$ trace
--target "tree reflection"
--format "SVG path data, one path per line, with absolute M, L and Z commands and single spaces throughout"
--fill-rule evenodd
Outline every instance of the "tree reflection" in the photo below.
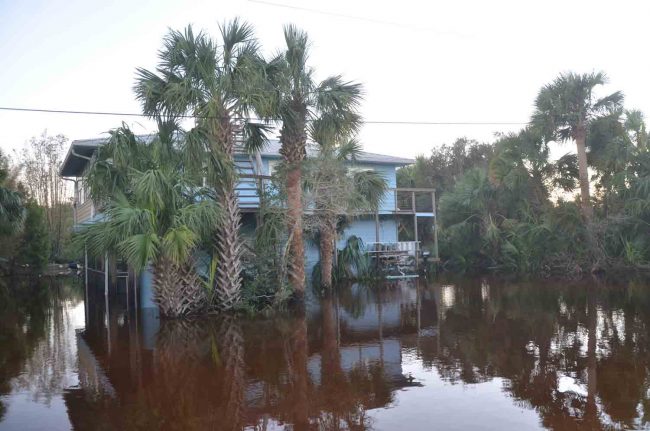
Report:
M 537 411 L 542 426 L 552 429 L 579 429 L 636 428 L 648 426 L 650 378 L 650 293 L 643 285 L 620 288 L 575 285 L 543 286 L 533 283 L 505 283 L 486 280 L 415 286 L 403 284 L 377 287 L 350 286 L 319 299 L 319 307 L 253 318 L 230 315 L 192 321 L 164 321 L 153 343 L 140 342 L 137 328 L 125 330 L 114 324 L 112 352 L 108 352 L 101 327 L 92 326 L 83 336 L 112 388 L 87 397 L 92 388 L 72 392 L 66 402 L 77 429 L 225 429 L 281 429 L 364 430 L 373 428 L 374 409 L 396 405 L 398 389 L 421 384 L 404 373 L 404 354 L 408 354 L 409 366 L 451 382 L 476 384 L 498 378 L 515 405 Z M 125 325 L 138 325 L 136 320 L 128 317 Z
M 476 383 L 498 377 L 505 378 L 506 389 L 520 402 L 537 410 L 544 426 L 553 429 L 607 429 L 612 426 L 631 427 L 647 424 L 649 363 L 648 342 L 650 296 L 646 290 L 632 290 L 577 286 L 542 287 L 537 284 L 491 284 L 491 295 L 487 298 L 481 297 L 478 283 L 461 283 L 454 286 L 456 301 L 445 313 L 440 328 L 440 349 L 433 360 L 443 378 L 453 382 Z
M 29 394 L 34 401 L 49 404 L 52 397 L 60 393 L 69 383 L 75 362 L 74 333 L 69 311 L 82 300 L 82 294 L 79 288 L 63 280 L 10 278 L 0 280 L 0 395 L 4 395 L 17 391 Z M 4 415 L 6 408 L 0 399 L 0 421 Z

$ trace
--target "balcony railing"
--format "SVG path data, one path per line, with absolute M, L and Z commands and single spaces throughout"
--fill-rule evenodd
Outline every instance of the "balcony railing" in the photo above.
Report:
M 395 212 L 399 214 L 430 214 L 435 215 L 435 189 L 423 188 L 397 188 L 392 190 L 394 195 L 395 207 Z
M 421 188 L 393 188 L 388 191 L 383 200 L 379 209 L 380 213 L 393 212 L 397 214 L 417 214 L 425 216 L 435 216 L 435 189 Z M 244 210 L 255 210 L 260 207 L 264 194 L 263 192 L 269 190 L 270 183 L 272 177 L 267 175 L 245 174 L 240 174 L 238 184 L 236 189 L 240 203 L 240 207 Z

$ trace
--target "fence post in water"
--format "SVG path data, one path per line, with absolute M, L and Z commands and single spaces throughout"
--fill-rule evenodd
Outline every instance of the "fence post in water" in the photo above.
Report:
M 111 353 L 111 334 L 110 325 L 109 302 L 108 294 L 109 272 L 109 260 L 108 253 L 106 251 L 104 261 L 104 280 L 105 284 L 104 288 L 105 300 L 106 327 L 107 331 L 107 349 L 109 356 Z
M 105 284 L 104 289 L 105 297 L 108 298 L 108 293 L 109 273 L 109 261 L 108 252 L 105 253 L 104 272 L 104 278 Z
M 127 266 L 127 273 L 125 285 L 126 289 L 126 304 L 127 314 L 128 316 L 129 308 L 129 287 L 130 277 L 130 273 L 128 265 Z
M 84 272 L 85 294 L 85 299 L 86 321 L 86 325 L 90 324 L 89 323 L 89 303 L 88 280 L 88 259 L 87 244 L 88 243 L 84 242 Z
M 415 193 L 413 190 L 411 195 L 412 199 L 412 207 L 414 222 L 414 230 L 415 250 L 414 255 L 415 253 L 415 266 L 417 270 L 419 266 L 419 255 L 418 232 L 418 218 L 417 214 L 416 205 Z
M 439 260 L 438 237 L 438 222 L 437 220 L 438 218 L 436 206 L 436 196 L 435 189 L 432 193 L 432 210 L 433 214 L 434 244 L 434 255 L 436 260 Z
M 374 250 L 372 251 L 376 251 L 379 247 L 380 237 L 380 224 L 379 219 L 378 208 L 375 212 L 375 239 Z M 379 256 L 376 254 L 374 254 L 375 262 L 375 267 L 379 269 Z

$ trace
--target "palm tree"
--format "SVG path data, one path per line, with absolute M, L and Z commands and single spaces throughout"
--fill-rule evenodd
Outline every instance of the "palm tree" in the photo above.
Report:
M 361 150 L 359 143 L 354 140 L 347 140 L 328 129 L 331 123 L 319 118 L 313 122 L 310 132 L 312 138 L 318 145 L 319 153 L 308 165 L 306 178 L 307 196 L 315 211 L 307 218 L 307 224 L 320 234 L 320 281 L 322 286 L 329 287 L 332 283 L 332 272 L 338 221 L 343 218 L 375 213 L 379 206 L 388 187 L 387 181 L 381 174 L 371 170 L 361 170 L 351 169 Z
M 591 123 L 604 114 L 620 109 L 623 99 L 622 92 L 615 92 L 601 98 L 595 98 L 593 92 L 596 87 L 607 83 L 607 76 L 602 72 L 594 72 L 580 75 L 572 72 L 561 74 L 551 83 L 543 87 L 540 91 L 535 102 L 536 110 L 531 121 L 538 125 L 552 137 L 564 141 L 572 140 L 576 142 L 582 210 L 585 219 L 591 220 L 593 211 L 590 200 L 589 181 L 586 148 L 587 132 Z
M 184 32 L 170 31 L 164 41 L 164 46 L 160 53 L 160 62 L 156 72 L 139 69 L 135 90 L 137 97 L 142 103 L 145 114 L 153 117 L 163 114 L 196 116 L 195 127 L 188 132 L 186 153 L 192 165 L 203 171 L 208 184 L 217 194 L 224 214 L 215 238 L 218 266 L 215 282 L 216 306 L 221 309 L 231 309 L 241 300 L 241 282 L 243 243 L 240 237 L 241 216 L 236 191 L 237 180 L 234 165 L 234 155 L 237 145 L 243 143 L 249 152 L 260 148 L 265 141 L 265 126 L 244 121 L 257 110 L 261 110 L 271 94 L 266 92 L 263 78 L 264 64 L 258 53 L 258 46 L 251 26 L 236 19 L 220 27 L 221 44 L 216 42 L 202 32 L 195 34 L 189 25 Z
M 210 235 L 214 219 L 219 217 L 218 207 L 196 180 L 187 174 L 182 162 L 181 153 L 173 127 L 161 127 L 161 132 L 144 140 L 139 140 L 126 126 L 113 131 L 107 144 L 100 149 L 97 157 L 91 164 L 88 180 L 90 191 L 94 201 L 103 203 L 105 217 L 102 221 L 91 225 L 81 232 L 79 239 L 87 244 L 89 252 L 100 255 L 107 251 L 121 254 L 137 271 L 152 265 L 154 299 L 164 316 L 177 317 L 204 311 L 207 304 L 207 292 L 192 263 L 191 256 L 201 239 Z
M 350 117 L 356 117 L 356 111 L 361 98 L 361 88 L 359 84 L 344 81 L 340 76 L 329 77 L 320 83 L 314 82 L 312 69 L 308 66 L 309 46 L 307 34 L 290 24 L 283 29 L 287 49 L 271 60 L 268 65 L 267 72 L 275 92 L 273 112 L 282 122 L 280 133 L 281 148 L 280 152 L 286 165 L 287 224 L 290 241 L 288 266 L 290 281 L 296 293 L 300 296 L 304 295 L 305 281 L 303 230 L 303 214 L 301 170 L 306 154 L 306 147 L 308 135 L 307 127 L 309 122 L 323 113 L 327 113 L 327 120 L 352 127 L 347 133 L 354 132 L 358 126 L 358 121 L 350 121 Z

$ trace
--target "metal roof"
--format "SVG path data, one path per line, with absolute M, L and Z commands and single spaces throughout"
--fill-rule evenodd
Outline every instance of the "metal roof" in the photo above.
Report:
M 356 160 L 357 163 L 385 164 L 403 166 L 415 163 L 414 159 L 398 157 L 367 152 L 360 152 Z M 271 139 L 260 153 L 264 157 L 281 158 L 279 151 L 281 145 L 278 139 Z M 313 145 L 308 145 L 307 150 L 307 156 L 315 156 L 317 152 L 317 147 Z
M 76 140 L 72 142 L 69 150 L 60 169 L 60 175 L 66 177 L 78 177 L 82 176 L 88 161 L 85 157 L 91 157 L 98 147 L 107 142 L 108 138 L 96 138 L 92 139 Z M 381 164 L 401 166 L 409 165 L 415 163 L 414 159 L 398 157 L 367 152 L 360 152 L 356 160 L 357 163 Z M 270 139 L 263 149 L 260 153 L 262 157 L 275 158 L 281 158 L 279 150 L 281 145 L 279 139 Z M 308 145 L 307 152 L 308 156 L 315 156 L 317 151 L 316 147 L 312 145 Z M 137 137 L 143 139 L 151 138 L 151 135 L 143 135 Z

